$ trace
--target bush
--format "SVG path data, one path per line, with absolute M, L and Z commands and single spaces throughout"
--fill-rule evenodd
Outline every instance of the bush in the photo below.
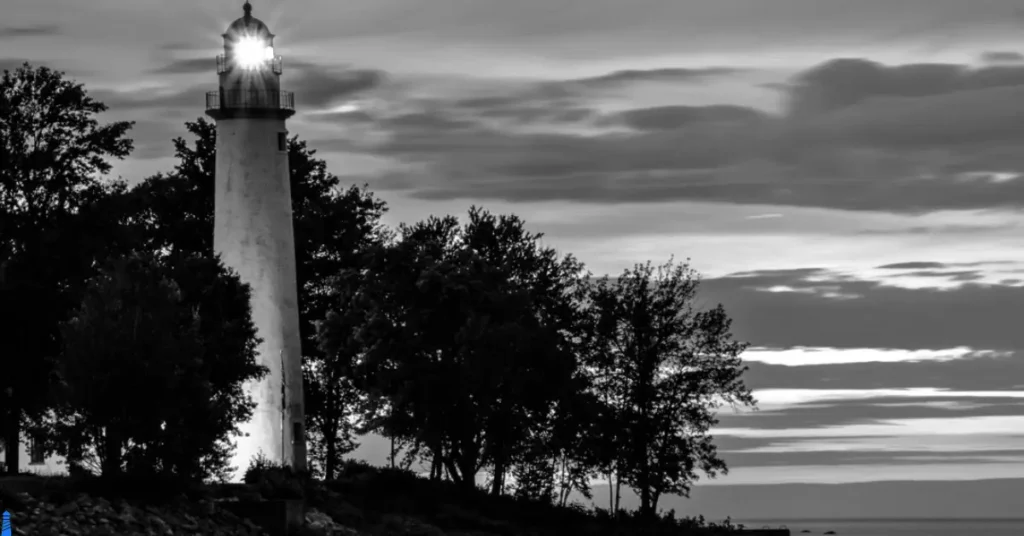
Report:
M 247 484 L 255 486 L 265 499 L 305 499 L 315 484 L 308 472 L 296 471 L 289 466 L 269 459 L 260 451 L 251 461 L 243 476 L 243 481 Z

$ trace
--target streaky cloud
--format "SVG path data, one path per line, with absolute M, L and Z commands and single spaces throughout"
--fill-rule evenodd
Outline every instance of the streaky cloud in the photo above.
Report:
M 61 32 L 61 26 L 54 24 L 35 24 L 37 25 L 19 26 L 10 26 L 0 27 L 0 39 L 5 38 L 13 38 L 47 36 L 59 35 Z
M 1011 355 L 1007 352 L 977 350 L 967 347 L 961 347 L 938 350 L 919 349 L 915 350 L 875 348 L 839 348 L 797 347 L 778 349 L 759 347 L 749 348 L 743 355 L 744 361 L 756 361 L 768 364 L 793 367 L 813 365 L 828 365 L 854 363 L 890 363 L 901 362 L 942 361 L 987 357 L 998 357 Z

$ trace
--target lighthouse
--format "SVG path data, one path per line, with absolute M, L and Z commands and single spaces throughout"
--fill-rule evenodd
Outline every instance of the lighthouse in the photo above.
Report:
M 217 57 L 219 89 L 206 94 L 206 112 L 216 123 L 214 248 L 226 266 L 234 270 L 251 288 L 252 319 L 262 340 L 258 347 L 258 362 L 270 371 L 264 378 L 245 386 L 257 405 L 251 420 L 240 427 L 247 437 L 240 437 L 232 463 L 240 475 L 257 453 L 301 471 L 306 469 L 303 392 L 294 234 L 288 156 L 286 120 L 294 114 L 294 94 L 280 89 L 281 58 L 274 53 L 273 35 L 262 21 L 252 16 L 252 7 L 247 0 L 243 7 L 243 16 L 232 22 L 223 35 L 225 52 Z

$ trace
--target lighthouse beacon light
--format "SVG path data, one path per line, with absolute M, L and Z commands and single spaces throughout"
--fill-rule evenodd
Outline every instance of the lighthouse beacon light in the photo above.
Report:
M 258 68 L 268 61 L 274 59 L 274 49 L 262 39 L 258 36 L 244 36 L 236 43 L 233 51 L 240 66 L 246 69 L 254 69 Z

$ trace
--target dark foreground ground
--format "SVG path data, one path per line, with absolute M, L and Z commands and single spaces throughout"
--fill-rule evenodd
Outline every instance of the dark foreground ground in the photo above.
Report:
M 733 533 L 735 527 L 707 524 L 700 520 L 668 518 L 645 524 L 629 515 L 612 516 L 575 507 L 564 508 L 547 504 L 460 490 L 446 482 L 432 482 L 403 471 L 376 468 L 350 462 L 337 480 L 325 482 L 302 478 L 278 469 L 267 470 L 251 479 L 249 484 L 192 486 L 150 479 L 122 479 L 116 482 L 91 478 L 37 477 L 10 477 L 0 479 L 0 508 L 10 511 L 14 535 L 37 536 L 118 535 L 151 535 L 156 536 L 189 535 L 216 536 L 265 534 L 258 526 L 229 512 L 228 502 L 262 500 L 303 500 L 305 504 L 304 525 L 297 535 L 396 536 L 607 536 L 644 535 L 701 536 Z

